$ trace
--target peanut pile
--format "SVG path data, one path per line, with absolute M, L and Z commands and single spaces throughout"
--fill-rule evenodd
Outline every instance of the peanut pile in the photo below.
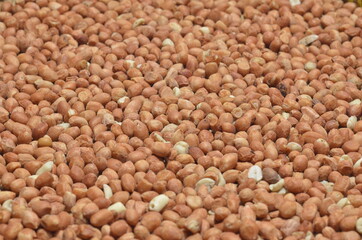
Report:
M 362 9 L 352 2 L 345 3 L 340 0 L 61 0 L 10 0 L 0 2 L 0 240 L 90 239 L 95 240 L 300 240 L 360 240 L 362 235 L 362 90 Z

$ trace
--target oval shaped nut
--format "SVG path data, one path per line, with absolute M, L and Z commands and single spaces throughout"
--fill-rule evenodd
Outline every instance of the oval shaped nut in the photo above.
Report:
M 113 220 L 113 215 L 112 211 L 111 211 L 107 209 L 102 209 L 100 210 L 91 216 L 90 221 L 92 225 L 96 227 L 100 227 L 109 223 Z
M 188 196 L 187 195 L 186 200 L 187 205 L 193 209 L 196 209 L 202 207 L 203 203 L 202 198 L 198 196 Z
M 165 208 L 169 201 L 169 197 L 164 194 L 162 194 L 155 197 L 150 201 L 149 206 L 149 210 L 154 211 L 160 212 L 161 211 Z
M 103 188 L 104 194 L 106 199 L 110 199 L 113 195 L 113 193 L 111 187 L 107 184 L 103 184 Z
M 40 221 L 40 220 L 37 214 L 31 210 L 25 210 L 22 212 L 22 216 L 21 218 L 23 226 L 27 228 L 33 229 L 37 229 L 39 227 Z
M 123 190 L 127 191 L 131 193 L 134 191 L 136 184 L 136 182 L 134 178 L 131 174 L 127 173 L 126 173 L 122 175 L 121 180 L 121 185 L 123 189 Z
M 38 147 L 51 147 L 52 145 L 52 139 L 47 135 L 44 136 L 38 139 Z
M 37 171 L 35 175 L 39 176 L 40 175 L 43 173 L 48 172 L 50 172 L 52 169 L 54 165 L 54 162 L 53 161 L 49 161 L 47 162 L 40 167 Z
M 63 202 L 66 207 L 70 209 L 75 205 L 76 201 L 76 195 L 74 193 L 67 191 L 64 194 L 63 198 Z
M 204 178 L 200 180 L 196 183 L 195 188 L 197 192 L 199 188 L 202 185 L 208 186 L 207 187 L 210 192 L 211 188 L 213 188 L 215 185 L 215 181 L 213 179 L 209 178 Z
M 222 157 L 221 162 L 219 166 L 219 168 L 220 172 L 224 172 L 228 170 L 235 169 L 236 166 L 238 161 L 238 157 L 237 153 L 230 153 L 226 154 Z
M 359 208 L 361 205 L 362 207 L 362 196 L 360 195 L 348 195 L 347 198 L 348 198 L 348 202 L 352 205 L 354 206 L 352 207 Z
M 122 202 L 117 202 L 108 207 L 108 210 L 118 213 L 121 213 L 126 211 L 126 208 Z
M 242 137 L 237 137 L 239 138 L 235 138 L 233 142 L 234 142 L 235 146 L 244 147 L 249 147 L 249 143 L 247 139 Z
M 176 143 L 173 148 L 177 151 L 178 154 L 187 154 L 189 149 L 189 144 L 183 141 L 180 141 Z
M 356 221 L 356 229 L 358 233 L 362 234 L 362 217 L 360 218 Z
M 347 121 L 347 128 L 351 129 L 353 130 L 358 120 L 356 116 L 351 116 Z
M 250 178 L 256 180 L 258 183 L 261 179 L 262 181 L 263 175 L 262 170 L 259 166 L 255 165 L 251 167 L 250 167 L 248 171 L 248 178 Z
M 86 119 L 82 117 L 77 116 L 73 116 L 71 117 L 70 117 L 68 121 L 70 122 L 68 123 L 72 126 L 75 126 L 80 127 L 88 125 L 88 123 Z
M 53 174 L 50 173 L 50 172 L 46 172 L 38 176 L 35 180 L 35 187 L 40 189 L 42 187 L 47 186 L 51 186 L 53 183 L 54 179 Z
M 6 200 L 13 199 L 16 197 L 16 193 L 9 191 L 0 191 L 0 204 L 3 204 Z
M 284 186 L 284 179 L 280 179 L 277 183 L 273 184 L 270 184 L 269 187 L 272 192 L 277 192 L 281 190 Z
M 151 149 L 153 154 L 159 157 L 166 157 L 170 155 L 171 151 L 171 144 L 169 143 L 160 142 L 156 142 L 152 145 Z
M 300 151 L 298 152 L 302 151 L 302 149 L 301 145 L 295 142 L 289 142 L 286 146 L 287 149 L 291 151 Z
M 259 235 L 258 237 L 259 229 L 259 228 L 255 220 L 252 220 L 247 218 L 241 222 L 239 232 L 242 239 L 252 240 L 257 239 L 262 239 Z

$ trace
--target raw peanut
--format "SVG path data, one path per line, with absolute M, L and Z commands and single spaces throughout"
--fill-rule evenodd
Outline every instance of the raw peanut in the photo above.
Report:
M 184 234 L 183 233 L 180 229 L 175 226 L 164 226 L 159 230 L 160 234 L 159 234 L 162 239 L 167 239 L 180 240 L 184 238 Z
M 280 239 L 281 237 L 281 232 L 272 224 L 268 222 L 261 222 L 258 224 L 262 236 L 266 237 L 268 239 L 274 239 L 272 238 Z
M 95 226 L 95 227 L 99 227 L 109 223 L 113 220 L 113 214 L 110 210 L 106 209 L 101 209 L 103 210 L 100 210 L 91 216 L 90 220 L 91 224 Z
M 284 224 L 281 229 L 281 232 L 285 234 L 287 236 L 291 235 L 292 233 L 297 231 L 300 225 L 299 221 L 298 221 L 294 219 L 291 219 L 287 220 Z
M 16 194 L 14 192 L 8 191 L 0 191 L 0 204 L 3 204 L 6 200 L 13 199 L 15 198 Z
M 192 215 L 186 219 L 185 224 L 186 229 L 193 233 L 194 234 L 200 232 L 201 228 L 201 218 L 198 216 L 192 216 Z
M 34 230 L 27 228 L 22 229 L 20 232 L 19 232 L 17 237 L 20 239 L 31 239 L 36 237 L 36 232 Z
M 22 223 L 24 227 L 33 229 L 37 229 L 40 223 L 40 219 L 39 218 L 34 212 L 30 210 L 25 210 L 22 217 Z
M 125 220 L 119 220 L 117 221 L 116 221 L 110 225 L 110 229 L 112 236 L 117 237 L 119 237 L 125 234 L 127 231 L 129 227 Z
M 285 178 L 284 183 L 285 188 L 290 192 L 295 193 L 300 193 L 304 191 L 304 189 L 303 182 L 298 179 L 294 177 L 290 177 L 292 178 Z
M 139 221 L 140 216 L 136 210 L 134 209 L 127 209 L 125 213 L 125 217 L 127 222 L 132 226 L 135 226 Z
M 60 222 L 59 216 L 55 215 L 44 215 L 41 219 L 41 225 L 48 231 L 55 231 L 59 230 L 59 226 Z
M 258 238 L 259 228 L 256 223 L 257 222 L 247 219 L 241 221 L 240 232 L 240 237 L 241 235 L 242 239 L 251 240 L 255 240 Z
M 193 209 L 196 209 L 202 207 L 203 203 L 202 199 L 200 198 L 202 197 L 196 196 L 188 196 L 187 195 L 186 200 L 187 205 Z
M 41 147 L 48 147 L 52 146 L 52 140 L 49 136 L 45 135 L 45 136 L 38 139 L 38 146 Z
M 234 233 L 229 232 L 225 232 L 220 235 L 220 236 L 222 240 L 224 239 L 228 239 L 233 240 L 240 239 L 240 237 Z
M 20 221 L 11 221 L 4 230 L 4 237 L 7 239 L 15 239 L 19 233 L 23 228 L 23 227 Z
M 355 207 L 357 208 L 361 206 L 362 206 L 362 196 L 356 195 L 350 195 L 346 198 L 348 198 L 348 200 L 350 203 L 351 204 Z
M 149 212 L 144 215 L 143 216 L 141 220 L 141 224 L 147 228 L 150 232 L 152 232 L 159 226 L 160 226 L 162 219 L 162 215 L 157 212 L 151 211 L 153 212 Z
M 131 174 L 127 173 L 125 174 L 121 177 L 121 182 L 123 189 L 129 192 L 133 192 L 135 188 L 135 180 Z
M 314 204 L 307 204 L 309 205 L 304 205 L 303 209 L 301 213 L 301 218 L 304 220 L 308 221 L 312 221 L 317 213 L 317 206 Z
M 171 145 L 170 143 L 156 142 L 152 145 L 152 152 L 157 156 L 162 157 L 166 157 L 170 154 L 171 150 Z
M 235 214 L 232 214 L 225 218 L 223 222 L 225 230 L 231 231 L 234 232 L 239 232 L 240 226 L 241 226 L 241 222 Z
M 42 187 L 46 186 L 50 186 L 52 185 L 54 180 L 53 175 L 49 172 L 44 172 L 35 179 L 35 187 L 39 189 Z
M 281 217 L 286 218 L 290 218 L 296 214 L 297 207 L 295 202 L 290 201 L 286 200 L 288 201 L 285 201 L 280 205 L 279 210 Z
M 220 171 L 223 172 L 230 170 L 235 168 L 237 163 L 237 154 L 235 153 L 230 153 L 225 155 L 224 155 L 221 161 L 220 167 Z
M 286 146 L 287 149 L 291 151 L 302 151 L 302 146 L 301 148 L 300 144 L 293 142 L 289 142 Z

